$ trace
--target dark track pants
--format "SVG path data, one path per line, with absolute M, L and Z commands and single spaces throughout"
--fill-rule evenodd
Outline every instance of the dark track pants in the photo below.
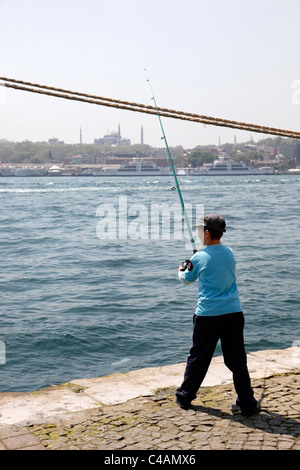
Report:
M 218 341 L 220 338 L 225 365 L 229 368 L 233 375 L 233 380 L 236 392 L 238 396 L 237 403 L 243 410 L 254 406 L 257 402 L 254 398 L 247 365 L 247 359 L 244 344 L 243 330 L 244 328 L 244 317 L 243 312 L 238 312 L 217 316 L 209 317 L 193 315 L 193 344 L 188 357 L 183 382 L 176 392 L 179 399 L 182 398 L 184 402 L 190 402 L 194 399 L 201 384 L 204 379 L 213 356 Z

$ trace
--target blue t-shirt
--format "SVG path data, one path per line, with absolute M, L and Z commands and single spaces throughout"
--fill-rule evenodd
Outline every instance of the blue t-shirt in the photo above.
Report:
M 193 266 L 193 270 L 182 272 L 179 276 L 184 283 L 194 282 L 199 279 L 198 301 L 195 313 L 201 316 L 214 316 L 243 311 L 242 310 L 236 283 L 235 260 L 232 249 L 221 244 L 206 246 L 202 251 L 195 254 L 191 259 Z

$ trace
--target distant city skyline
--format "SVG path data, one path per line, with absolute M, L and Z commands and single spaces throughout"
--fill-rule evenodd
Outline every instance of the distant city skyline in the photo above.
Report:
M 6 142 L 6 140 L 14 143 L 30 141 L 35 143 L 42 142 L 55 143 L 59 144 L 74 145 L 78 144 L 85 145 L 91 145 L 95 144 L 102 145 L 111 145 L 108 141 L 111 137 L 111 140 L 117 141 L 119 132 L 113 129 L 109 130 L 107 129 L 102 138 L 101 137 L 95 138 L 90 142 L 84 142 L 84 130 L 81 126 L 78 131 L 78 140 L 75 139 L 73 142 L 66 142 L 63 135 L 50 137 L 43 140 L 34 140 L 28 139 L 18 140 L 0 139 L 0 141 Z M 218 141 L 204 144 L 200 142 L 193 147 L 191 146 L 185 146 L 180 143 L 173 147 L 181 146 L 186 149 L 190 149 L 199 146 L 210 146 L 219 147 L 225 144 L 241 145 L 247 142 L 251 142 L 256 143 L 264 140 L 268 138 L 276 138 L 276 135 L 270 135 L 258 134 L 256 139 L 253 138 L 253 134 L 248 134 L 247 140 L 237 141 L 236 132 L 232 137 L 232 141 L 226 140 L 223 142 L 219 134 Z M 144 126 L 141 126 L 140 131 L 140 142 L 133 142 L 125 136 L 123 145 L 149 145 L 150 147 L 161 148 L 166 148 L 162 138 L 158 147 L 147 143 L 144 138 Z M 104 142 L 106 137 L 107 139 L 107 143 Z M 119 126 L 121 128 L 120 123 Z

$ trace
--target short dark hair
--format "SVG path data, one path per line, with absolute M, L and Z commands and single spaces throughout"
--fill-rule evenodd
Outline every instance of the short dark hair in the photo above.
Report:
M 220 230 L 213 229 L 207 226 L 204 226 L 204 230 L 208 230 L 210 233 L 211 239 L 214 240 L 220 240 L 223 234 L 223 231 L 218 231 Z

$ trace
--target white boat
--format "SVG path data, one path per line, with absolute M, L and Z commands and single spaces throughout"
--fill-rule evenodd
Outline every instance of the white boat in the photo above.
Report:
M 221 176 L 230 175 L 228 176 L 237 175 L 253 175 L 272 174 L 273 170 L 269 168 L 253 169 L 255 168 L 248 167 L 245 163 L 232 161 L 229 157 L 222 156 L 211 164 L 206 164 L 198 170 L 190 170 L 189 175 L 193 176 Z
M 293 169 L 289 169 L 287 173 L 290 174 L 300 174 L 300 168 L 297 168 Z
M 92 172 L 94 176 L 162 176 L 171 175 L 171 171 L 157 167 L 156 164 L 150 161 L 146 161 L 142 159 L 135 159 L 131 161 L 123 163 L 118 169 L 112 171 L 108 169 L 106 171 L 105 169 Z
M 10 166 L 6 167 L 1 167 L 0 170 L 0 176 L 5 177 L 13 176 L 13 177 L 34 176 L 44 176 L 48 173 L 47 172 L 46 170 L 42 168 L 26 167 L 18 168 L 14 166 Z

